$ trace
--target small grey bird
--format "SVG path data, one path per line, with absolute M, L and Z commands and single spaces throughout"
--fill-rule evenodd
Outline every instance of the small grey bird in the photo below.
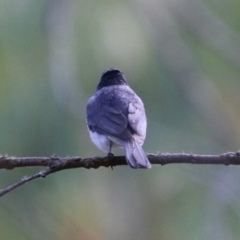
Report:
M 87 104 L 87 124 L 92 142 L 101 150 L 108 153 L 108 156 L 113 156 L 112 152 L 112 147 L 119 146 L 124 148 L 128 165 L 133 168 L 151 168 L 151 165 L 145 153 L 141 147 L 145 139 L 146 135 L 147 120 L 146 118 L 144 106 L 142 101 L 128 85 L 125 77 L 122 72 L 115 68 L 111 68 L 103 72 L 95 93 L 89 100 Z

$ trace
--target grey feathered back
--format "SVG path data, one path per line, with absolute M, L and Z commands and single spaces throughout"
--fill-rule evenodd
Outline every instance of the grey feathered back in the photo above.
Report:
M 96 136 L 106 136 L 106 138 L 100 138 L 104 140 L 104 149 L 107 149 L 106 144 L 109 144 L 109 149 L 111 152 L 111 146 L 110 142 L 122 146 L 125 150 L 127 162 L 133 168 L 150 168 L 151 166 L 141 146 L 145 140 L 146 134 L 147 121 L 144 106 L 141 100 L 127 84 L 125 78 L 119 70 L 115 69 L 111 69 L 105 72 L 104 72 L 102 76 L 96 92 L 89 100 L 87 106 L 87 122 L 89 130 L 94 133 L 101 134 L 99 135 L 94 134 L 94 143 L 102 149 L 101 145 L 103 140 L 101 140 L 101 143 L 97 142 Z

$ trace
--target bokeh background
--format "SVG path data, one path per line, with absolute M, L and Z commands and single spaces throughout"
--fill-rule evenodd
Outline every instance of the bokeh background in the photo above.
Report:
M 91 142 L 86 128 L 85 113 L 86 102 L 94 92 L 102 71 L 111 67 L 117 67 L 124 72 L 130 85 L 141 97 L 145 105 L 148 118 L 148 134 L 144 146 L 145 151 L 149 153 L 168 152 L 173 153 L 180 152 L 206 154 L 215 154 L 240 150 L 240 0 L 129 0 L 121 1 L 27 0 L 0 0 L 0 153 L 12 156 L 76 156 L 87 157 L 104 155 Z M 146 239 L 177 240 L 223 240 L 240 239 L 240 167 L 185 165 L 173 164 L 165 166 L 155 166 L 150 170 L 133 170 L 126 166 L 117 167 L 113 170 L 105 168 L 94 170 L 79 169 L 63 171 L 29 183 L 0 198 L 0 239 L 35 239 L 71 240 L 75 239 L 98 240 Z M 24 176 L 36 173 L 41 167 L 0 171 L 0 189 L 10 185 Z

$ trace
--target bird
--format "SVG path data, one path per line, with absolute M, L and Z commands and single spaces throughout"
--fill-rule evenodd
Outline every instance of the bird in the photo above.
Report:
M 113 157 L 112 148 L 115 147 L 120 147 L 124 149 L 127 163 L 132 169 L 143 168 L 150 169 L 151 165 L 142 147 L 143 144 L 146 137 L 147 121 L 144 105 L 140 98 L 130 87 L 127 83 L 125 75 L 117 68 L 110 68 L 103 72 L 94 94 L 88 101 L 86 109 L 86 120 L 91 140 L 101 151 L 108 153 L 107 157 Z

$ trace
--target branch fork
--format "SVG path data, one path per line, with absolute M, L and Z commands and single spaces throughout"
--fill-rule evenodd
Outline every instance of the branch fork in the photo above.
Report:
M 96 169 L 100 167 L 112 167 L 123 165 L 127 165 L 126 161 L 125 156 L 101 157 L 86 158 L 76 157 L 66 157 L 62 158 L 55 155 L 48 157 L 10 157 L 3 154 L 0 158 L 0 169 L 13 170 L 14 168 L 27 167 L 47 167 L 47 169 L 41 171 L 33 175 L 24 177 L 18 182 L 1 190 L 0 191 L 0 197 L 1 197 L 10 192 L 16 188 L 26 183 L 38 178 L 44 178 L 49 175 L 53 173 L 68 169 L 77 168 Z M 182 163 L 189 164 L 199 164 L 226 165 L 224 166 L 233 165 L 240 165 L 240 151 L 236 152 L 229 152 L 218 155 L 204 155 L 192 154 L 178 153 L 174 154 L 166 153 L 152 154 L 148 154 L 147 156 L 151 164 L 165 165 L 168 164 L 178 164 Z

